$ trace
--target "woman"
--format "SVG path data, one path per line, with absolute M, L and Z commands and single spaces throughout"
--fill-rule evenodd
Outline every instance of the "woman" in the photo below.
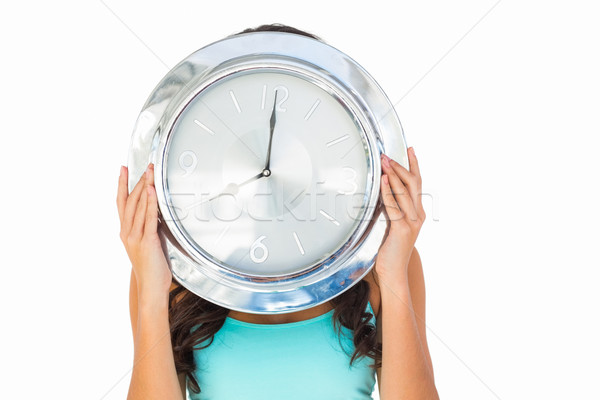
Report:
M 374 269 L 349 290 L 325 303 L 306 310 L 278 315 L 249 314 L 226 309 L 198 297 L 173 281 L 157 233 L 158 210 L 152 163 L 129 194 L 127 167 L 121 167 L 117 199 L 121 228 L 120 236 L 132 264 L 130 295 L 130 309 L 134 343 L 134 362 L 128 399 L 185 399 L 187 384 L 192 399 L 239 399 L 269 398 L 330 399 L 371 398 L 376 370 L 381 399 L 438 399 L 425 333 L 425 291 L 421 261 L 414 245 L 425 217 L 421 196 L 421 178 L 414 148 L 408 148 L 410 171 L 383 154 L 381 192 L 390 228 L 377 256 Z M 320 39 L 313 35 L 288 26 L 273 24 L 243 31 L 282 31 Z M 336 351 L 332 340 L 338 338 L 342 351 Z

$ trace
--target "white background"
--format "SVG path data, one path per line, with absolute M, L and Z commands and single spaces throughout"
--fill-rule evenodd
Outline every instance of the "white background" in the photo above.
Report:
M 421 165 L 428 217 L 417 242 L 426 274 L 428 338 L 440 397 L 447 399 L 531 399 L 600 398 L 598 291 L 600 201 L 598 148 L 600 97 L 599 14 L 594 1 L 547 1 L 483 0 L 392 2 L 259 1 L 243 2 L 128 2 L 94 1 L 4 2 L 0 14 L 2 89 L 2 264 L 1 398 L 125 399 L 133 353 L 128 310 L 129 262 L 118 236 L 119 226 L 115 202 L 119 167 L 126 162 L 131 131 L 144 100 L 169 68 L 200 47 L 248 27 L 279 21 L 316 34 L 361 63 L 377 80 L 395 104 L 409 145 L 414 146 Z

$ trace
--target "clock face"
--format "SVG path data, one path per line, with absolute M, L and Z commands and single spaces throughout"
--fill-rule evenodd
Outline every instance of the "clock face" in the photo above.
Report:
M 368 202 L 367 185 L 371 169 L 367 140 L 359 122 L 347 107 L 323 85 L 294 72 L 271 68 L 258 68 L 232 74 L 213 83 L 196 95 L 186 106 L 173 123 L 163 157 L 165 168 L 163 177 L 167 202 L 177 227 L 195 249 L 224 267 L 246 274 L 262 276 L 278 276 L 296 273 L 325 260 L 345 244 L 357 228 Z M 267 163 L 272 115 L 274 123 L 268 170 L 264 173 Z

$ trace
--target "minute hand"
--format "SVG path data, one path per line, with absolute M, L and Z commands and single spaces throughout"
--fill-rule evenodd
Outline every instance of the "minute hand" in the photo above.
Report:
M 265 171 L 269 171 L 270 165 L 270 161 L 272 142 L 274 130 L 276 122 L 276 107 L 277 95 L 277 91 L 275 91 L 275 96 L 274 103 L 270 119 L 270 134 L 268 147 L 267 156 L 265 167 Z

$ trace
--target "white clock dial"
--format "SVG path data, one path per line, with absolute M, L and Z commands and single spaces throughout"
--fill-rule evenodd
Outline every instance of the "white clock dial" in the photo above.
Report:
M 298 272 L 327 258 L 344 244 L 356 229 L 368 198 L 365 194 L 370 165 L 365 136 L 358 121 L 339 99 L 309 79 L 287 71 L 263 68 L 234 74 L 215 82 L 192 99 L 174 123 L 166 149 L 166 192 L 180 229 L 193 245 L 220 263 L 241 273 L 264 276 L 276 276 Z M 265 169 L 269 145 L 271 116 L 274 112 L 276 120 L 272 140 L 268 176 L 258 176 Z

